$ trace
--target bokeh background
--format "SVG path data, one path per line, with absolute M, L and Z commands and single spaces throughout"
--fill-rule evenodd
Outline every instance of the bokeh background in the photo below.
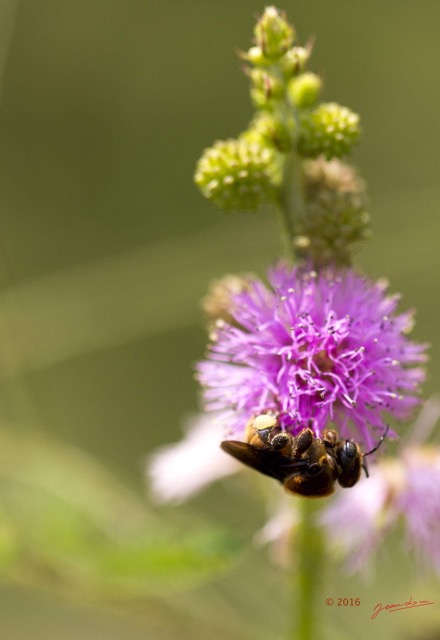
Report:
M 7 639 L 150 639 L 281 638 L 288 624 L 290 605 L 285 596 L 286 579 L 250 541 L 266 515 L 247 485 L 233 479 L 211 489 L 184 507 L 160 509 L 150 504 L 143 479 L 145 456 L 159 446 L 180 439 L 182 417 L 197 410 L 197 391 L 191 368 L 204 351 L 205 333 L 198 304 L 210 279 L 238 270 L 262 272 L 278 253 L 273 220 L 259 216 L 224 216 L 203 200 L 192 183 L 193 167 L 203 148 L 218 138 L 234 136 L 244 129 L 252 114 L 246 79 L 234 51 L 249 47 L 254 18 L 264 6 L 253 1 L 170 0 L 0 0 L 0 422 L 0 516 L 0 637 Z M 353 159 L 368 182 L 375 237 L 357 256 L 358 267 L 375 277 L 386 276 L 403 296 L 403 305 L 418 308 L 415 339 L 432 343 L 426 398 L 440 390 L 439 212 L 440 4 L 434 0 L 327 0 L 298 0 L 283 3 L 302 40 L 317 35 L 311 68 L 325 76 L 325 100 L 337 100 L 362 114 L 364 137 Z M 324 597 L 362 597 L 359 609 L 317 608 L 323 625 L 321 638 L 370 637 L 377 628 L 389 638 L 440 638 L 440 604 L 369 621 L 370 610 L 378 601 L 397 602 L 410 597 L 439 600 L 438 583 L 430 576 L 416 578 L 397 541 L 381 559 L 372 582 L 344 578 L 335 564 L 327 566 Z M 130 550 L 113 552 L 129 521 Z

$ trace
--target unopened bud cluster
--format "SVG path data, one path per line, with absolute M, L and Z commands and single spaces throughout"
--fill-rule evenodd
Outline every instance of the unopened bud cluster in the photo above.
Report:
M 302 158 L 324 156 L 328 159 L 347 155 L 359 137 L 359 117 L 348 109 L 334 103 L 318 105 L 322 82 L 319 76 L 306 70 L 306 66 L 311 53 L 311 46 L 303 47 L 297 43 L 295 29 L 287 20 L 284 13 L 270 5 L 265 10 L 254 28 L 254 44 L 248 51 L 241 54 L 246 63 L 246 72 L 250 80 L 250 93 L 256 112 L 248 128 L 234 140 L 215 143 L 213 147 L 205 151 L 197 166 L 195 180 L 204 195 L 222 210 L 255 211 L 268 202 L 278 203 L 280 197 L 281 176 L 287 156 L 293 153 Z
M 305 198 L 306 214 L 297 226 L 295 244 L 298 255 L 318 268 L 328 264 L 335 264 L 339 266 L 348 266 L 351 262 L 353 245 L 368 238 L 370 234 L 370 219 L 366 209 L 366 201 L 364 185 L 352 167 L 337 160 L 327 161 L 321 159 L 305 163 Z
M 220 323 L 225 322 L 233 326 L 238 326 L 233 316 L 234 310 L 234 296 L 248 290 L 251 276 L 247 275 L 239 275 L 229 274 L 218 280 L 211 282 L 207 293 L 202 300 L 202 308 L 206 315 L 213 333 L 215 333 L 215 327 Z
M 212 147 L 206 150 L 198 162 L 195 175 L 195 181 L 204 195 L 219 207 L 227 211 L 257 211 L 261 205 L 272 200 L 274 196 L 273 173 L 273 153 L 271 149 L 246 139 L 238 140 L 219 141 Z
M 360 135 L 359 122 L 359 116 L 347 108 L 334 103 L 324 103 L 315 109 L 307 113 L 301 114 L 301 128 L 299 140 L 299 150 L 302 156 L 314 158 L 323 155 L 329 160 L 333 158 L 340 158 L 349 154 L 353 146 L 358 140 Z
M 321 102 L 322 78 L 306 68 L 312 51 L 311 44 L 300 46 L 295 29 L 287 20 L 284 13 L 271 5 L 265 9 L 254 29 L 254 43 L 248 51 L 240 54 L 245 63 L 245 70 L 250 82 L 250 96 L 256 111 L 247 129 L 233 139 L 217 142 L 204 152 L 196 167 L 195 181 L 205 197 L 225 211 L 259 211 L 263 205 L 272 204 L 279 208 L 289 221 L 282 227 L 286 254 L 294 254 L 319 268 L 329 264 L 350 265 L 353 245 L 369 236 L 369 218 L 365 210 L 365 197 L 363 187 L 352 169 L 338 160 L 349 155 L 360 136 L 359 116 L 348 108 L 333 102 Z

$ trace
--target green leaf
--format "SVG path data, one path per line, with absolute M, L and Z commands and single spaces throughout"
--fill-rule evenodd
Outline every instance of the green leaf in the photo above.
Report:
M 83 453 L 71 447 L 29 437 L 17 437 L 0 429 L 0 574 L 3 578 L 16 579 L 26 583 L 47 585 L 97 597 L 126 598 L 173 589 L 186 589 L 228 569 L 236 558 L 239 546 L 231 535 L 215 528 L 184 523 L 166 523 L 134 492 L 125 487 L 112 475 Z
M 152 590 L 157 591 L 187 588 L 230 568 L 239 548 L 238 541 L 228 533 L 214 529 L 206 529 L 185 534 L 183 538 L 157 532 L 122 545 L 110 544 L 96 555 L 97 566 L 104 581 L 111 588 L 119 587 L 132 593 L 141 593 Z

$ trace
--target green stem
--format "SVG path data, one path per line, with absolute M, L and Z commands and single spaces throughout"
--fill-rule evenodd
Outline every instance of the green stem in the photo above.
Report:
M 305 209 L 303 191 L 303 182 L 302 175 L 301 160 L 296 153 L 292 152 L 285 157 L 283 172 L 283 181 L 280 194 L 279 214 L 281 222 L 281 228 L 283 247 L 284 252 L 287 258 L 293 261 L 295 257 L 294 239 L 295 235 L 295 228 L 305 215 Z
M 293 244 L 294 232 L 293 225 L 291 220 L 285 207 L 281 203 L 275 207 L 279 219 L 282 250 L 283 254 L 289 261 L 293 262 L 295 257 Z
M 302 499 L 302 520 L 299 526 L 299 534 L 296 546 L 296 553 L 298 557 L 298 568 L 293 586 L 296 605 L 294 612 L 295 617 L 291 635 L 292 640 L 315 640 L 318 636 L 315 629 L 315 622 L 317 618 L 315 610 L 317 597 L 320 587 L 323 571 L 323 542 L 321 533 L 314 523 L 314 519 L 318 506 L 313 499 Z

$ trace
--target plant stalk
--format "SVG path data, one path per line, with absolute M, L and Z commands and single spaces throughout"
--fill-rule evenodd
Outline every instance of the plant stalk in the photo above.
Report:
M 303 191 L 303 182 L 301 164 L 301 160 L 296 153 L 292 152 L 285 156 L 283 172 L 283 182 L 281 186 L 278 213 L 281 224 L 281 232 L 283 252 L 290 261 L 294 261 L 295 257 L 295 252 L 294 239 L 296 234 L 294 229 L 299 225 L 305 214 L 305 209 Z
M 319 507 L 315 500 L 304 498 L 302 502 L 302 520 L 299 526 L 299 531 L 295 546 L 295 553 L 298 559 L 297 569 L 292 586 L 295 601 L 294 614 L 295 618 L 292 627 L 291 640 L 316 640 L 319 636 L 316 631 L 316 624 L 317 618 L 316 611 L 317 597 L 319 593 L 323 574 L 324 549 L 321 531 L 314 523 L 314 519 Z

